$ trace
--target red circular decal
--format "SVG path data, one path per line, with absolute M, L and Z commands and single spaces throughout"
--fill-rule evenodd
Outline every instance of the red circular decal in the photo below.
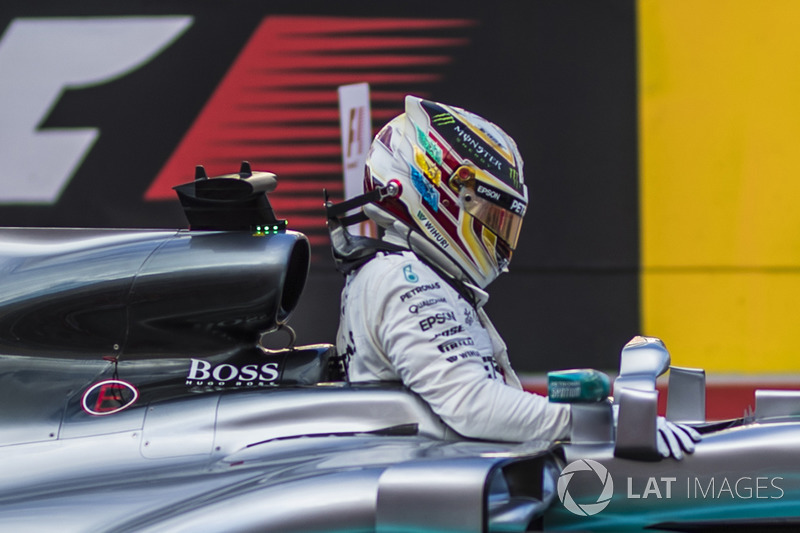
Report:
M 131 384 L 120 380 L 107 380 L 95 384 L 85 391 L 82 401 L 82 407 L 84 411 L 90 414 L 99 416 L 112 414 L 118 412 L 127 408 L 134 404 L 138 398 L 139 394 L 138 390 Z

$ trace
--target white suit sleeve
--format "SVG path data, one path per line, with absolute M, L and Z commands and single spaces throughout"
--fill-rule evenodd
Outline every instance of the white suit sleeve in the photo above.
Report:
M 508 441 L 545 440 L 551 441 L 566 437 L 571 416 L 566 405 L 549 403 L 546 398 L 507 386 L 494 360 L 489 335 L 480 324 L 477 313 L 470 313 L 468 302 L 457 297 L 457 293 L 423 264 L 414 261 L 404 263 L 397 261 L 392 269 L 368 285 L 374 339 L 404 384 L 423 398 L 450 427 L 466 437 Z M 430 287 L 421 292 L 419 287 Z

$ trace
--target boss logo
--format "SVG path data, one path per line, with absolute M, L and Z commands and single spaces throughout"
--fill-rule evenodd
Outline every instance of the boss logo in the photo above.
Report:
M 231 364 L 221 364 L 214 367 L 207 361 L 196 359 L 191 359 L 191 367 L 186 379 L 186 385 L 208 385 L 223 386 L 232 383 L 237 386 L 250 386 L 273 383 L 280 377 L 279 363 L 275 362 L 266 363 L 260 366 L 256 364 L 249 364 L 240 368 Z

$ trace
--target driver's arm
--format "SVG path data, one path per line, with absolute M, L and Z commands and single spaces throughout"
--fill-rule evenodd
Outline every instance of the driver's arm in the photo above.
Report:
M 466 437 L 510 441 L 543 440 L 551 441 L 563 438 L 568 434 L 571 417 L 568 405 L 550 403 L 546 398 L 507 386 L 494 364 L 489 336 L 468 304 L 433 271 L 416 261 L 402 261 L 403 255 L 386 258 L 394 263 L 388 273 L 368 284 L 374 339 L 404 384 L 421 396 L 450 427 Z M 438 284 L 439 288 L 416 292 L 416 288 Z M 403 273 L 410 268 L 414 271 L 410 281 Z

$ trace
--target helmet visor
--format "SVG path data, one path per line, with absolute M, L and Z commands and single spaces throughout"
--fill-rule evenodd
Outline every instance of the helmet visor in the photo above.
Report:
M 516 248 L 526 207 L 525 203 L 495 188 L 476 180 L 470 180 L 461 187 L 459 193 L 463 209 L 483 224 L 505 242 L 512 250 Z

